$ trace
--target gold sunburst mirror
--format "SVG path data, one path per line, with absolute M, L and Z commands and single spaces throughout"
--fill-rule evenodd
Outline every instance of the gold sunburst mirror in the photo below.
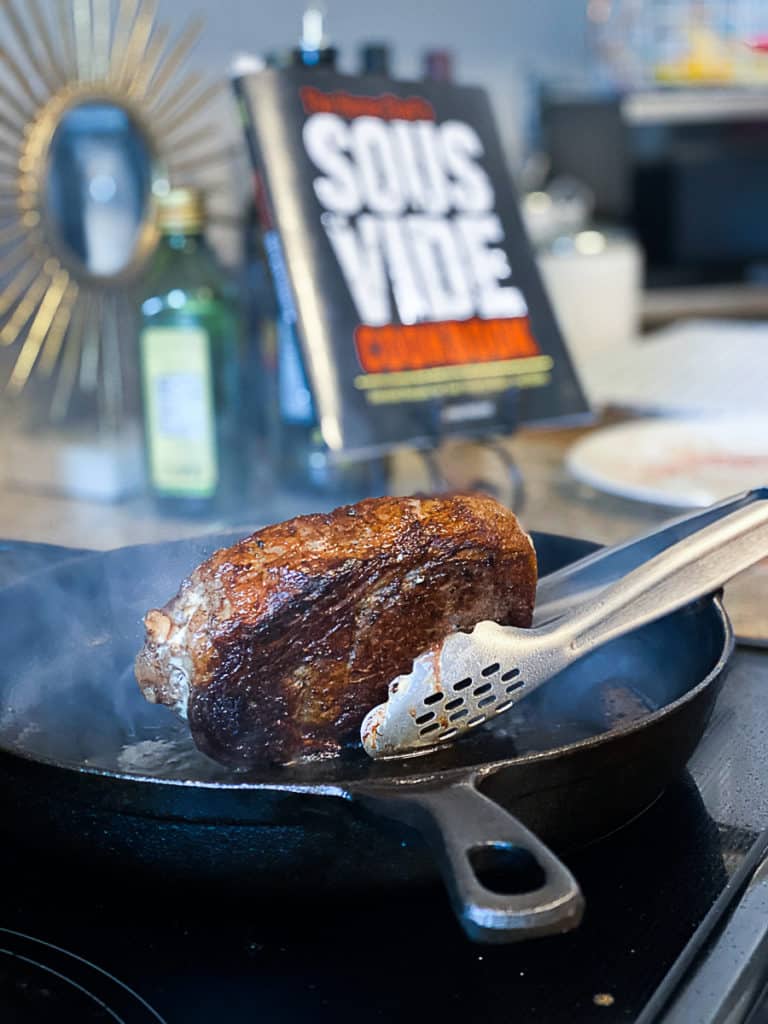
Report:
M 168 28 L 155 21 L 155 0 L 0 0 L 0 143 L 0 349 L 7 349 L 6 396 L 20 395 L 33 376 L 47 382 L 48 412 L 55 423 L 66 418 L 76 392 L 98 394 L 98 404 L 114 417 L 120 413 L 125 376 L 123 355 L 131 346 L 133 300 L 130 289 L 147 264 L 156 243 L 155 199 L 172 184 L 200 184 L 199 174 L 227 156 L 216 148 L 217 127 L 202 118 L 221 85 L 182 69 L 202 26 L 193 21 L 173 40 Z

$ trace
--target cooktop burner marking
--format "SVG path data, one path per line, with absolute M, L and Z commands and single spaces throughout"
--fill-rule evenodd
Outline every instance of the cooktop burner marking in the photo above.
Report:
M 95 971 L 118 986 L 139 1003 L 160 1024 L 169 1024 L 164 1018 L 132 988 L 103 968 L 81 956 L 47 941 L 10 929 L 0 927 L 0 934 L 6 934 L 55 951 Z M 4 953 L 42 969 L 63 980 L 89 997 L 106 1011 L 120 1024 L 126 1024 L 124 1019 L 90 991 L 71 979 L 45 964 L 11 950 L 0 947 L 0 953 Z
M 120 1024 L 126 1024 L 125 1020 L 121 1017 L 99 998 L 83 986 L 52 968 L 38 961 L 7 949 L 0 947 L 0 953 L 4 953 L 15 959 L 37 967 L 46 972 L 58 978 L 79 991 L 98 1005 L 115 1020 Z

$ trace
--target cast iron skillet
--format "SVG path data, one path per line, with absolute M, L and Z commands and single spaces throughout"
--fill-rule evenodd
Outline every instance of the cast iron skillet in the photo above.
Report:
M 169 599 L 183 577 L 208 553 L 236 538 L 220 537 L 84 555 L 0 590 L 0 827 L 32 848 L 53 847 L 61 858 L 73 857 L 97 867 L 168 875 L 197 884 L 329 892 L 422 881 L 433 875 L 436 861 L 466 932 L 477 941 L 508 941 L 566 930 L 578 924 L 583 906 L 578 884 L 545 843 L 561 851 L 607 834 L 647 807 L 686 763 L 705 729 L 734 642 L 730 624 L 717 596 L 704 599 L 589 656 L 489 727 L 429 757 L 374 764 L 359 750 L 333 760 L 237 775 L 195 752 L 185 728 L 168 709 L 146 704 L 133 681 L 131 664 L 142 640 L 143 611 Z M 534 534 L 542 575 L 592 550 L 586 542 Z

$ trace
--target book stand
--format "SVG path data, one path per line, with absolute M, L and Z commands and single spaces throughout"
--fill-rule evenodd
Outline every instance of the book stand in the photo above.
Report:
M 522 510 L 525 500 L 525 491 L 523 475 L 513 456 L 499 436 L 480 439 L 471 439 L 467 441 L 478 453 L 489 452 L 499 464 L 501 481 L 483 472 L 487 460 L 477 458 L 479 469 L 476 476 L 464 473 L 460 486 L 451 478 L 452 474 L 445 471 L 441 463 L 439 442 L 433 446 L 418 450 L 418 455 L 428 475 L 432 493 L 444 493 L 456 490 L 479 491 L 495 497 L 517 514 Z

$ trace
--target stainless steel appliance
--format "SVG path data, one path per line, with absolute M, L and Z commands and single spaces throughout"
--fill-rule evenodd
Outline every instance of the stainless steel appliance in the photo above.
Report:
M 550 156 L 553 175 L 570 174 L 587 184 L 594 194 L 597 218 L 630 226 L 640 241 L 646 254 L 646 283 L 651 288 L 666 289 L 667 313 L 674 313 L 672 290 L 677 290 L 682 313 L 710 312 L 733 315 L 763 315 L 768 306 L 768 114 L 768 88 L 667 88 L 616 95 L 587 95 L 550 91 L 541 99 L 542 143 Z M 664 296 L 654 296 L 658 309 L 650 317 L 660 319 Z

